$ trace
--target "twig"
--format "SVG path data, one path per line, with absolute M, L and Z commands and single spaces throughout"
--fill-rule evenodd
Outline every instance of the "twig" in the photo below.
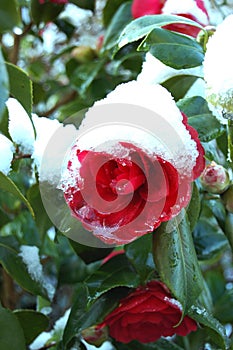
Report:
M 56 103 L 52 108 L 45 112 L 43 114 L 44 117 L 48 117 L 55 112 L 58 108 L 71 101 L 76 97 L 77 93 L 76 91 L 73 91 L 69 94 L 68 94 L 63 98 Z
M 23 32 L 19 35 L 18 34 L 14 34 L 14 44 L 13 49 L 11 53 L 10 58 L 11 63 L 15 64 L 16 65 L 18 61 L 19 52 L 20 48 L 20 44 L 21 40 L 30 30 L 33 24 L 33 22 L 31 22 L 25 27 Z
M 56 345 L 56 343 L 54 342 L 52 343 L 51 343 L 40 348 L 37 350 L 46 350 Z

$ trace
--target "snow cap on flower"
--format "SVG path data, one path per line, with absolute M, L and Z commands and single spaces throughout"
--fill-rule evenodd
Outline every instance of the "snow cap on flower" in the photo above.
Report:
M 203 64 L 204 68 L 204 78 L 206 82 L 206 96 L 210 109 L 215 113 L 217 117 L 221 117 L 222 113 L 233 113 L 233 71 L 232 67 L 233 51 L 232 39 L 233 25 L 233 15 L 229 15 L 221 24 L 217 26 L 215 33 L 208 39 L 207 48 Z
M 6 175 L 10 172 L 11 168 L 11 163 L 13 158 L 13 154 L 15 150 L 13 143 L 6 137 L 4 135 L 0 134 L 0 171 Z
M 141 73 L 137 76 L 137 81 L 141 83 L 156 84 L 160 84 L 173 77 L 179 75 L 190 75 L 199 77 L 203 75 L 201 66 L 187 69 L 180 69 L 178 70 L 166 65 L 158 59 L 155 57 L 149 52 L 146 55 L 145 60 L 143 64 Z
M 9 128 L 9 133 L 14 143 L 18 145 L 21 152 L 26 153 L 32 154 L 34 141 L 35 139 L 33 126 L 28 114 L 23 107 L 15 98 L 10 98 L 6 101 L 6 105 L 8 109 L 9 119 L 9 123 L 8 130 Z
M 167 0 L 164 5 L 162 9 L 162 13 L 167 14 L 182 15 L 180 16 L 188 15 L 192 17 L 192 19 L 204 25 L 208 25 L 208 15 L 203 2 L 202 0 L 182 0 L 184 1 L 176 0 Z
M 135 106 L 139 106 L 152 111 L 161 117 L 165 122 L 179 137 L 182 142 L 177 144 L 174 140 L 166 138 L 166 145 L 163 146 L 160 141 L 155 139 L 154 135 L 146 132 L 144 133 L 142 129 L 138 128 L 138 130 L 127 128 L 122 128 L 122 125 L 119 125 L 119 131 L 116 126 L 113 128 L 109 127 L 107 132 L 103 134 L 97 130 L 95 134 L 90 134 L 90 138 L 83 138 L 80 143 L 81 149 L 90 149 L 95 146 L 108 140 L 117 140 L 119 136 L 127 142 L 136 143 L 151 154 L 156 154 L 172 164 L 181 174 L 190 176 L 195 165 L 198 154 L 197 148 L 195 143 L 192 139 L 184 124 L 182 123 L 183 117 L 171 95 L 166 89 L 159 85 L 151 85 L 135 81 L 121 84 L 104 99 L 95 103 L 94 107 L 100 106 L 104 104 L 130 104 Z M 87 113 L 80 129 L 84 126 L 87 127 L 89 123 L 92 123 L 94 119 L 99 117 L 95 113 L 95 109 L 91 108 Z

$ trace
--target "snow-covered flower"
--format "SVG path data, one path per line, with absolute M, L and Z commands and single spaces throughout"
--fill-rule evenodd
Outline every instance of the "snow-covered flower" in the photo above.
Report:
M 139 0 L 134 0 L 132 4 L 132 14 L 134 18 L 137 18 L 145 15 L 160 14 L 172 15 L 176 15 L 190 19 L 204 26 L 208 25 L 209 19 L 207 11 L 204 4 L 203 0 L 146 0 L 143 1 Z M 184 24 L 176 23 L 164 27 L 167 29 L 196 37 L 200 29 L 196 27 Z
M 189 202 L 191 190 L 191 182 L 200 175 L 204 167 L 203 149 L 198 138 L 198 134 L 187 122 L 187 117 L 180 112 L 171 95 L 166 89 L 159 85 L 151 85 L 134 81 L 120 85 L 104 99 L 95 103 L 93 107 L 87 112 L 79 131 L 77 138 L 64 160 L 62 181 L 59 187 L 63 190 L 65 198 L 73 217 L 81 221 L 86 229 L 90 230 L 100 239 L 108 244 L 123 244 L 128 243 L 159 226 L 163 221 L 167 221 L 178 214 Z
M 232 37 L 233 27 L 233 15 L 229 15 L 221 24 L 217 26 L 215 33 L 211 36 L 207 44 L 207 49 L 203 63 L 204 67 L 204 76 L 206 83 L 206 97 L 208 101 L 210 109 L 220 118 L 224 114 L 233 114 L 233 67 L 232 69 L 233 51 Z
M 5 136 L 1 134 L 0 135 L 0 171 L 6 175 L 10 172 L 11 168 L 11 163 L 13 158 L 13 154 L 15 150 L 15 148 L 12 142 Z

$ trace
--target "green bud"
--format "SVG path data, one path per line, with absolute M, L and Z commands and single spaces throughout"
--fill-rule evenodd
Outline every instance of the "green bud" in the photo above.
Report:
M 203 172 L 200 177 L 200 181 L 203 188 L 205 190 L 210 193 L 216 194 L 220 194 L 226 191 L 229 186 L 230 182 L 230 178 L 228 172 L 223 166 L 219 165 L 214 162 L 212 162 L 212 163 L 206 166 Z
M 96 57 L 96 53 L 95 50 L 88 46 L 81 46 L 74 48 L 71 53 L 71 56 L 75 59 L 80 63 L 86 63 L 91 61 Z

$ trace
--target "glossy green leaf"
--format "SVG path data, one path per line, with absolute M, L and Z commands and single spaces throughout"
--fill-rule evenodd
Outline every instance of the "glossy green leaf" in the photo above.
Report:
M 221 322 L 225 324 L 228 323 L 232 323 L 233 321 L 233 315 L 232 311 L 233 307 L 233 290 L 232 289 L 224 291 L 224 294 L 216 301 L 214 310 L 214 314 L 217 319 Z
M 169 79 L 162 83 L 162 87 L 163 86 L 169 91 L 170 91 L 176 102 L 177 101 L 184 97 L 187 92 L 194 83 L 196 81 L 197 77 L 192 75 L 178 75 L 180 76 L 175 76 Z
M 203 260 L 210 259 L 214 258 L 220 254 L 225 250 L 228 245 L 227 240 L 222 230 L 219 225 L 217 220 L 212 211 L 205 203 L 202 203 L 202 208 L 201 215 L 195 228 L 193 232 L 194 241 L 197 254 L 199 259 Z
M 168 66 L 170 66 L 176 69 L 184 69 L 194 67 L 201 65 L 204 58 L 204 53 L 202 47 L 193 39 L 184 35 L 178 34 L 171 31 L 160 28 L 156 28 L 150 32 L 139 46 L 138 49 L 140 51 L 150 51 L 150 53 L 161 61 Z
M 20 23 L 19 9 L 18 4 L 16 0 L 10 0 L 12 1 L 6 0 L 1 0 L 0 3 L 0 33 L 2 33 L 11 30 Z
M 79 243 L 71 239 L 69 239 L 69 241 L 72 247 L 75 252 L 84 262 L 88 264 L 92 262 L 94 262 L 100 260 L 104 258 L 109 254 L 110 254 L 113 249 L 114 248 L 108 248 L 110 249 L 104 248 L 106 249 L 90 247 Z
M 35 338 L 42 332 L 46 330 L 49 324 L 49 321 L 47 317 L 43 314 L 39 312 L 32 310 L 17 310 L 13 313 L 17 318 L 23 330 L 24 336 L 26 341 L 26 345 L 32 343 Z
M 89 327 L 97 324 L 103 321 L 104 317 L 112 311 L 118 304 L 120 299 L 126 295 L 127 291 L 126 289 L 116 289 L 109 292 L 103 295 L 98 299 L 90 306 L 88 306 L 88 302 L 89 296 L 87 287 L 83 284 L 78 284 L 76 289 L 76 293 L 77 297 L 71 309 L 71 312 L 66 326 L 64 332 L 63 338 L 63 342 L 64 350 L 69 349 L 68 345 L 73 337 L 79 337 L 81 330 L 85 329 Z
M 16 316 L 9 310 L 5 309 L 0 306 L 0 349 L 5 350 L 26 350 L 26 346 L 25 341 L 23 330 Z
M 44 4 L 39 4 L 41 3 L 37 0 L 31 0 L 31 14 L 34 21 L 38 26 L 41 22 L 44 23 L 51 22 L 57 18 L 59 14 L 63 11 L 65 5 L 61 4 L 57 4 L 49 2 L 45 2 Z
M 43 235 L 44 235 L 47 230 L 53 225 L 46 212 L 42 201 L 38 184 L 35 184 L 29 189 L 27 193 L 27 197 L 32 207 L 35 214 L 35 221 L 38 229 L 42 236 Z
M 209 109 L 206 100 L 199 96 L 188 98 L 178 102 L 178 106 L 182 112 L 183 112 L 187 115 L 189 124 L 197 130 L 199 135 L 200 141 L 207 142 L 216 138 L 224 132 L 225 128 L 213 115 Z
M 3 266 L 8 273 L 21 287 L 35 295 L 40 295 L 48 299 L 49 299 L 48 291 L 45 287 L 42 281 L 35 281 L 29 273 L 27 267 L 23 261 L 21 256 L 19 256 L 18 252 L 14 249 L 6 245 L 0 243 L 0 261 Z
M 23 202 L 27 207 L 34 218 L 34 212 L 29 202 L 21 192 L 12 180 L 1 172 L 0 173 L 0 190 L 6 191 L 11 193 L 17 198 Z
M 158 228 L 154 233 L 154 258 L 158 272 L 162 280 L 168 287 L 177 300 L 182 304 L 184 313 L 185 313 L 196 300 L 202 291 L 203 285 L 203 278 L 199 266 L 188 221 L 186 216 L 178 223 L 179 216 L 167 224 L 165 224 Z
M 32 110 L 32 83 L 27 73 L 18 67 L 10 63 L 7 63 L 6 65 L 8 73 L 9 78 L 10 90 L 10 94 L 18 100 L 22 105 L 26 111 L 29 115 L 29 117 Z
M 125 246 L 125 249 L 126 255 L 137 272 L 140 276 L 143 282 L 145 282 L 150 275 L 155 271 L 155 265 L 153 260 L 152 247 L 152 234 L 147 234 L 131 243 Z
M 139 40 L 147 35 L 152 32 L 152 30 L 158 27 L 162 27 L 169 24 L 173 23 L 177 23 L 188 24 L 196 27 L 203 28 L 198 23 L 180 16 L 166 15 L 149 15 L 138 18 L 134 20 L 125 27 L 120 36 L 118 42 L 118 49 L 119 49 L 128 44 L 135 41 Z
M 209 313 L 203 308 L 198 307 L 196 306 L 192 306 L 188 313 L 191 318 L 192 318 L 208 329 L 208 333 L 212 342 L 219 346 L 221 350 L 225 350 L 228 349 L 229 342 L 226 336 L 225 329 L 226 328 L 222 326 L 217 319 L 216 319 Z
M 139 284 L 140 281 L 138 276 L 132 266 L 129 262 L 124 254 L 116 256 L 111 259 L 106 263 L 101 266 L 94 274 L 89 277 L 86 281 L 89 291 L 91 299 L 96 299 L 104 293 L 113 288 L 119 287 L 123 287 L 136 288 Z
M 103 10 L 103 21 L 105 26 L 108 26 L 115 14 L 118 10 L 119 7 L 124 3 L 128 1 L 129 0 L 117 0 L 111 1 L 113 0 L 107 0 L 106 4 Z
M 201 206 L 200 199 L 199 190 L 195 182 L 193 184 L 192 192 L 192 196 L 186 211 L 190 225 L 190 231 L 192 232 L 198 220 L 200 214 L 200 210 Z
M 228 240 L 232 250 L 233 252 L 233 213 L 227 213 L 225 225 L 225 234 Z
M 0 48 L 0 125 L 1 123 L 1 122 L 3 111 L 5 107 L 5 105 L 4 103 L 7 99 L 9 95 L 9 83 L 7 70 L 5 65 L 4 60 L 1 49 L 1 46 Z
M 86 91 L 96 77 L 103 66 L 104 62 L 104 61 L 99 60 L 101 61 L 95 61 L 83 64 L 77 67 L 70 77 L 71 83 L 74 89 L 78 91 L 80 95 L 84 95 Z
M 104 39 L 102 51 L 110 50 L 112 48 L 116 45 L 119 37 L 119 35 L 123 28 L 130 22 L 132 18 L 131 13 L 131 6 L 132 6 L 131 2 L 127 2 L 122 4 L 114 15 L 108 27 L 104 36 Z

